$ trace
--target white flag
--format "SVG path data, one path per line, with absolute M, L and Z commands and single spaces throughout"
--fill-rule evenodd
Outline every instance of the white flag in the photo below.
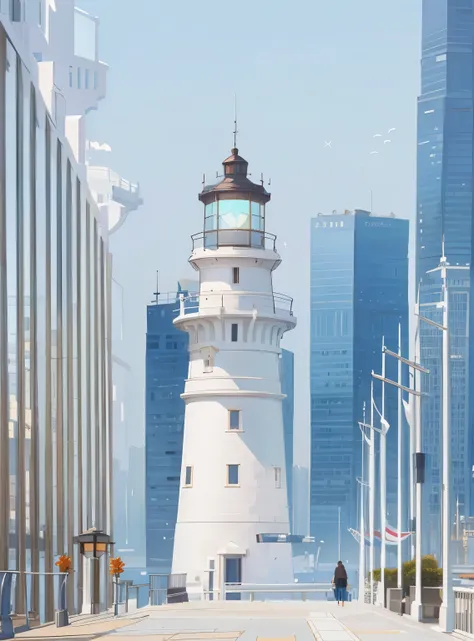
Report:
M 408 402 L 404 399 L 402 400 L 405 412 L 406 420 L 411 430 L 413 426 L 413 402 Z

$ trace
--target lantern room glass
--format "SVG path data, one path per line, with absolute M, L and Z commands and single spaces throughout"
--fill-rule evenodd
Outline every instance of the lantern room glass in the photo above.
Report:
M 265 206 L 259 203 L 248 200 L 243 200 L 233 199 L 231 200 L 219 200 L 211 202 L 205 206 L 205 218 L 204 231 L 231 230 L 241 230 L 264 231 L 265 223 L 264 216 Z

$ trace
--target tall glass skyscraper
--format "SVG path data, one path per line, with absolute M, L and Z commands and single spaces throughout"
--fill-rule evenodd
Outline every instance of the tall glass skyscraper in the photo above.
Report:
M 72 558 L 74 573 L 68 582 L 68 611 L 80 612 L 86 593 L 82 559 L 73 538 L 92 526 L 112 534 L 111 382 L 111 274 L 107 238 L 100 225 L 98 208 L 88 188 L 85 172 L 76 160 L 64 135 L 64 118 L 51 112 L 51 103 L 44 100 L 33 58 L 27 55 L 20 25 L 9 22 L 21 20 L 23 3 L 10 3 L 11 14 L 0 14 L 0 330 L 0 568 L 18 571 L 15 606 L 17 613 L 36 612 L 42 620 L 53 620 L 60 585 L 53 578 L 57 556 L 64 553 Z M 100 601 L 108 603 L 105 579 Z M 108 560 L 105 554 L 101 563 L 104 571 Z
M 357 477 L 361 475 L 361 435 L 357 422 L 363 419 L 364 403 L 369 412 L 371 373 L 372 369 L 380 373 L 382 342 L 393 351 L 398 350 L 398 328 L 401 323 L 403 353 L 408 354 L 408 221 L 392 217 L 373 216 L 369 212 L 358 210 L 342 214 L 319 215 L 311 220 L 311 447 L 310 532 L 316 539 L 325 541 L 321 553 L 321 560 L 334 560 L 338 552 L 338 533 L 340 521 L 342 559 L 354 560 L 357 548 L 347 531 L 349 527 L 357 528 Z M 397 394 L 395 388 L 386 387 L 386 417 L 391 426 L 387 439 L 387 473 L 388 523 L 395 521 L 397 465 Z M 387 358 L 386 376 L 397 380 L 397 362 Z M 381 385 L 375 383 L 375 400 L 380 410 Z
M 178 293 L 159 296 L 156 303 L 147 306 L 146 379 L 146 448 L 145 452 L 146 466 L 146 560 L 148 570 L 165 574 L 171 572 L 172 557 L 179 495 L 184 423 L 184 402 L 181 398 L 189 368 L 188 335 L 172 325 L 179 312 L 179 294 L 184 293 L 179 286 Z
M 470 514 L 470 486 L 469 409 L 469 303 L 473 205 L 472 199 L 473 143 L 473 41 L 474 35 L 473 0 L 423 0 L 421 81 L 422 89 L 418 104 L 418 146 L 416 272 L 421 304 L 433 303 L 441 299 L 439 272 L 429 272 L 438 266 L 443 252 L 442 245 L 444 236 L 444 254 L 449 264 L 448 283 L 450 294 L 450 334 L 452 460 L 454 503 L 458 502 L 460 514 Z M 425 494 L 425 509 L 429 518 L 424 545 L 426 552 L 440 554 L 441 464 L 441 423 L 440 400 L 441 378 L 441 337 L 438 329 L 425 325 L 421 325 L 421 361 L 431 373 L 423 378 L 423 391 L 429 395 L 422 400 L 423 449 L 427 454 L 427 482 Z M 422 307 L 423 314 L 441 322 L 441 312 L 430 307 Z

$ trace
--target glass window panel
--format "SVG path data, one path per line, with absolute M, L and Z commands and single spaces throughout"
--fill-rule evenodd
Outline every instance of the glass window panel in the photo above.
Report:
M 205 206 L 205 231 L 213 230 L 217 229 L 217 203 L 213 202 Z
M 232 430 L 239 430 L 241 427 L 240 422 L 240 418 L 241 414 L 240 410 L 229 410 L 229 428 Z
M 98 398 L 96 393 L 98 361 L 97 354 L 97 325 L 96 321 L 98 292 L 97 291 L 97 265 L 98 259 L 97 236 L 97 223 L 91 210 L 90 215 L 90 236 L 91 258 L 90 287 L 90 295 L 91 299 L 90 306 L 91 331 L 90 350 L 91 365 L 90 374 L 91 404 L 91 435 L 92 441 L 91 448 L 93 468 L 92 471 L 92 486 L 96 491 L 100 472 L 99 468 L 98 449 L 97 445 L 98 439 L 98 417 L 97 412 Z M 97 492 L 94 492 L 92 501 L 93 509 L 93 523 L 97 527 L 100 516 L 97 498 Z
M 8 333 L 8 393 L 9 415 L 10 453 L 10 523 L 13 524 L 16 514 L 16 483 L 15 472 L 16 468 L 17 438 L 16 404 L 17 398 L 17 276 L 17 252 L 18 248 L 17 227 L 17 207 L 18 203 L 17 194 L 18 177 L 17 170 L 17 134 L 18 114 L 17 109 L 18 87 L 18 68 L 16 52 L 7 39 L 6 106 L 6 146 L 8 150 L 6 168 L 6 233 L 7 285 L 8 307 L 7 315 Z
M 229 464 L 227 467 L 227 484 L 230 485 L 238 485 L 239 483 L 239 467 L 241 467 L 237 464 Z
M 81 487 L 79 483 L 79 469 L 82 457 L 82 434 L 79 422 L 79 373 L 78 350 L 78 332 L 77 315 L 78 293 L 78 233 L 77 224 L 78 212 L 80 212 L 80 183 L 73 174 L 73 184 L 71 226 L 71 265 L 72 281 L 71 302 L 72 324 L 72 340 L 73 404 L 74 428 L 74 440 L 77 445 L 77 453 L 75 459 L 75 477 L 78 481 L 75 485 L 74 531 L 82 531 L 82 520 L 80 514 L 82 499 Z M 77 557 L 77 551 L 75 553 Z
M 29 438 L 31 426 L 29 419 L 31 415 L 30 378 L 30 316 L 30 300 L 31 286 L 30 277 L 31 259 L 30 234 L 31 230 L 30 157 L 31 133 L 30 127 L 31 95 L 31 85 L 26 73 L 23 83 L 23 226 L 23 324 L 24 375 L 25 397 L 25 427 Z
M 192 470 L 193 472 L 192 466 L 186 466 L 185 471 L 185 485 L 187 486 L 191 486 L 192 484 L 193 477 Z
M 257 230 L 264 231 L 264 213 L 265 209 L 264 205 L 260 205 L 259 203 L 252 202 L 251 205 L 252 216 L 251 225 L 253 230 Z
M 64 338 L 63 334 L 64 322 L 64 304 L 63 297 L 64 261 L 63 256 L 65 192 L 65 169 L 64 152 L 61 142 L 56 140 L 56 165 L 55 169 L 56 177 L 56 249 L 57 261 L 56 290 L 57 302 L 56 306 L 57 318 L 57 329 L 55 345 L 56 377 L 56 447 L 57 469 L 57 501 L 58 505 L 57 520 L 57 540 L 59 549 L 65 549 L 64 499 L 63 494 L 65 489 L 64 480 L 64 470 L 66 440 L 64 436 L 64 405 L 65 401 L 64 388 Z
M 46 381 L 47 372 L 46 363 L 46 305 L 47 301 L 46 280 L 46 264 L 47 260 L 46 237 L 47 232 L 46 209 L 46 139 L 45 134 L 46 116 L 39 100 L 37 106 L 36 149 L 36 195 L 36 264 L 35 268 L 36 276 L 36 313 L 37 375 L 36 379 L 37 391 L 37 421 L 39 460 L 39 528 L 40 536 L 43 540 L 47 527 L 46 518 L 46 494 L 47 490 L 45 456 L 47 444 L 46 439 L 46 397 L 47 390 Z M 40 569 L 45 570 L 45 554 L 40 545 Z
M 88 217 L 89 219 L 89 203 L 83 202 L 81 208 L 80 233 L 80 290 L 81 302 L 80 306 L 81 324 L 80 334 L 81 340 L 81 392 L 82 414 L 82 430 L 83 450 L 85 454 L 83 462 L 84 487 L 83 516 L 84 529 L 91 527 L 92 523 L 90 516 L 91 505 L 90 490 L 90 458 L 89 423 L 90 402 L 89 373 L 90 354 L 88 349 L 90 332 L 89 301 L 89 289 L 90 283 L 89 279 L 90 263 Z
M 248 229 L 250 225 L 250 202 L 246 200 L 218 200 L 219 216 L 219 229 Z
M 251 210 L 252 216 L 260 216 L 260 213 L 261 207 L 260 203 L 252 202 L 251 203 Z
M 96 42 L 96 35 L 97 25 L 95 19 L 76 7 L 74 17 L 74 54 L 80 57 L 95 61 L 97 57 Z

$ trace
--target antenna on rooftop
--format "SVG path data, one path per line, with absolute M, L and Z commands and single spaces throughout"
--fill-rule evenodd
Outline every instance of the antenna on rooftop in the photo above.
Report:
M 159 272 L 157 269 L 156 274 L 156 290 L 154 293 L 155 299 L 155 303 L 158 304 L 159 296 L 160 295 L 159 288 Z

